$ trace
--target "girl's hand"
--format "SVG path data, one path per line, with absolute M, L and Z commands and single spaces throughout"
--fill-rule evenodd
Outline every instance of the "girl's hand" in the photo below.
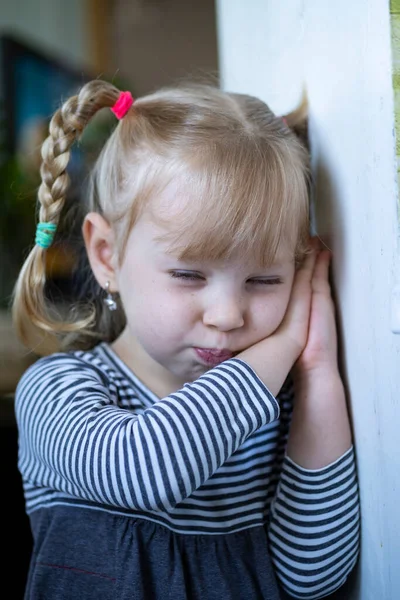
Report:
M 318 250 L 311 282 L 311 308 L 307 340 L 306 344 L 295 365 L 295 375 L 301 376 L 321 368 L 337 369 L 337 337 L 335 315 L 335 309 L 331 295 L 329 280 L 329 268 L 331 256 L 330 250 Z
M 274 339 L 279 340 L 284 338 L 289 347 L 294 349 L 295 361 L 304 350 L 307 343 L 313 291 L 312 285 L 318 251 L 316 242 L 312 239 L 310 253 L 306 256 L 303 262 L 296 272 L 289 302 L 284 319 L 276 331 L 268 339 Z
M 311 285 L 312 290 L 311 307 L 307 341 L 304 349 L 292 369 L 295 399 L 287 448 L 287 455 L 297 464 L 306 469 L 320 469 L 330 464 L 341 456 L 351 447 L 352 439 L 344 385 L 339 370 L 337 355 L 337 339 L 334 304 L 332 300 L 328 276 L 329 277 L 330 251 L 320 250 L 317 254 Z
M 311 253 L 306 257 L 303 263 L 296 273 L 287 310 L 284 319 L 279 327 L 273 334 L 238 354 L 237 358 L 246 361 L 256 372 L 273 394 L 277 394 L 294 364 L 305 349 L 308 337 L 312 295 L 312 282 L 317 252 L 314 247 Z

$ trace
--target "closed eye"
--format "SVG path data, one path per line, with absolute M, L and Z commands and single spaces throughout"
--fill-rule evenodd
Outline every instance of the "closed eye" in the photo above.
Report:
M 246 282 L 252 285 L 276 285 L 281 284 L 283 283 L 282 279 L 278 278 L 254 278 L 249 280 Z
M 204 280 L 204 277 L 199 274 L 200 273 L 185 271 L 170 271 L 169 273 L 171 277 L 176 279 L 180 279 L 184 281 L 200 281 Z
M 198 282 L 205 281 L 205 277 L 198 272 L 186 271 L 182 271 L 172 270 L 174 271 L 169 271 L 169 275 L 174 279 L 178 279 L 182 281 L 188 282 L 193 281 Z M 269 285 L 269 286 L 281 284 L 283 283 L 282 279 L 278 277 L 273 278 L 253 278 L 249 279 L 246 283 L 253 285 Z

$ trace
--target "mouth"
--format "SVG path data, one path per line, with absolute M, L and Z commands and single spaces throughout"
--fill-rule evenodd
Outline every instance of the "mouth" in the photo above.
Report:
M 194 349 L 197 355 L 201 360 L 205 364 L 209 366 L 215 366 L 235 356 L 237 353 L 224 349 L 200 348 L 195 347 Z

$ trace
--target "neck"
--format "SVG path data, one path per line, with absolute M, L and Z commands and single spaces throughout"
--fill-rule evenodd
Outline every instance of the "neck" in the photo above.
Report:
M 143 384 L 160 399 L 182 388 L 185 382 L 180 380 L 164 367 L 155 361 L 147 354 L 134 336 L 133 336 L 126 327 L 122 334 L 110 345 L 118 356 Z

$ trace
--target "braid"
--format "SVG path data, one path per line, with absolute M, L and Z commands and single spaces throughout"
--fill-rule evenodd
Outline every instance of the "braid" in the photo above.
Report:
M 70 182 L 67 170 L 72 146 L 82 133 L 91 119 L 102 107 L 113 107 L 120 94 L 119 90 L 109 83 L 97 80 L 88 83 L 80 90 L 79 94 L 70 98 L 56 111 L 49 124 L 49 135 L 43 143 L 41 152 L 42 160 L 40 172 L 42 181 L 38 191 L 39 213 L 39 222 L 58 226 Z M 93 310 L 89 311 L 86 317 L 72 323 L 66 322 L 47 305 L 45 295 L 46 274 L 45 249 L 39 245 L 35 245 L 28 256 L 21 270 L 15 287 L 12 309 L 14 324 L 21 339 L 27 346 L 33 347 L 46 336 L 52 338 L 52 351 L 57 345 L 57 333 L 69 333 L 90 326 L 94 317 Z

